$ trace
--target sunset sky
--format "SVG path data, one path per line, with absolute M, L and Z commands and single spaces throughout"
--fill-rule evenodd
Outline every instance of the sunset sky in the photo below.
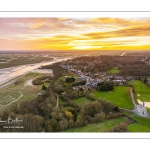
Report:
M 0 50 L 150 50 L 150 18 L 82 18 L 77 18 L 0 18 Z

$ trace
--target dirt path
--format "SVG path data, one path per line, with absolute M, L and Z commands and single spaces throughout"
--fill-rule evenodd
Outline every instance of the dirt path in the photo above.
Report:
M 134 107 L 136 107 L 136 102 L 135 104 L 133 93 L 131 87 L 130 89 L 131 98 L 133 105 L 134 103 Z

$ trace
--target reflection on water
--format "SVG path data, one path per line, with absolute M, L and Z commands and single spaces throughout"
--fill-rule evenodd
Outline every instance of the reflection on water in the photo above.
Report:
M 21 75 L 25 74 L 29 72 L 42 66 L 43 64 L 43 66 L 47 65 L 60 61 L 70 59 L 68 58 L 62 58 L 64 59 L 59 60 L 61 59 L 55 59 L 49 62 L 45 62 L 34 64 L 26 65 L 15 67 L 0 69 L 0 75 L 1 73 L 0 78 L 0 84 L 2 84 L 9 80 Z

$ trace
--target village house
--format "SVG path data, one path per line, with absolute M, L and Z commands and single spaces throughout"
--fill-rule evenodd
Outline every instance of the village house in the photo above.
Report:
M 80 82 L 81 81 L 86 81 L 86 84 L 84 86 L 86 87 L 81 87 L 80 85 L 76 86 L 73 87 L 74 90 L 79 90 L 81 88 L 89 87 L 94 89 L 96 88 L 98 83 L 103 82 L 111 82 L 115 85 L 119 85 L 121 86 L 125 84 L 126 80 L 123 80 L 125 79 L 121 76 L 118 76 L 106 75 L 106 72 L 98 72 L 94 74 L 93 74 L 90 72 L 84 73 L 80 70 L 74 69 L 72 65 L 66 65 L 62 64 L 61 66 L 66 69 L 70 72 L 75 73 L 78 77 L 77 76 L 76 81 Z M 130 80 L 133 77 L 130 77 L 126 78 Z
M 93 73 L 89 72 L 84 75 L 88 76 L 92 76 L 92 74 Z
M 136 112 L 141 116 L 148 116 L 147 110 L 144 105 L 144 102 L 142 106 L 142 104 L 136 105 Z
M 79 91 L 81 89 L 85 90 L 87 87 L 84 85 L 77 85 L 79 86 L 75 86 L 74 85 L 73 90 Z
M 76 77 L 77 81 L 86 81 L 87 78 L 84 76 L 82 76 L 77 78 Z

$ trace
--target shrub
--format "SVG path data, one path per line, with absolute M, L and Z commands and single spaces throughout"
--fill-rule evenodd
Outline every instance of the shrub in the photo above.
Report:
M 114 89 L 113 84 L 108 82 L 100 82 L 102 83 L 98 83 L 97 86 L 99 91 L 110 91 Z
M 109 131 L 113 132 L 127 132 L 127 124 L 123 122 L 121 122 L 121 123 L 117 125 Z
M 75 78 L 73 77 L 67 77 L 66 79 L 66 83 L 67 82 L 71 83 L 75 81 Z

